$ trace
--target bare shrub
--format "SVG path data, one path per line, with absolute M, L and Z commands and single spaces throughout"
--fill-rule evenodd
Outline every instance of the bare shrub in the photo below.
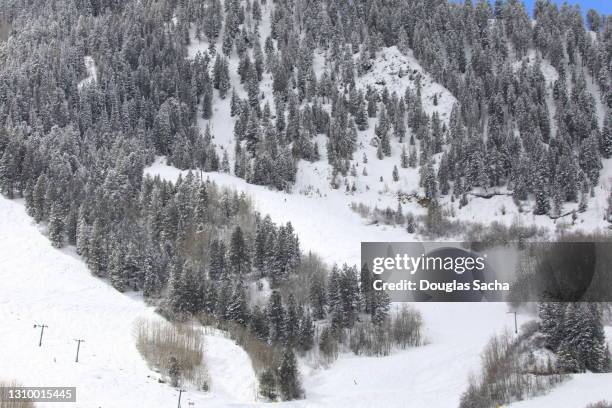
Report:
M 378 326 L 368 322 L 360 322 L 355 325 L 348 335 L 349 347 L 356 355 L 379 356 L 386 356 L 390 354 L 392 347 L 392 340 L 389 322 L 387 321 L 382 325 Z
M 612 408 L 612 403 L 605 401 L 600 401 L 598 402 L 592 403 L 586 406 L 586 408 Z
M 287 295 L 294 294 L 297 304 L 306 304 L 310 303 L 309 296 L 311 283 L 316 279 L 324 280 L 328 273 L 328 268 L 317 254 L 310 252 L 302 257 L 300 264 L 296 273 L 289 276 L 281 282 L 279 289 L 282 293 Z
M 513 242 L 538 237 L 544 237 L 546 233 L 545 228 L 539 228 L 534 225 L 524 226 L 516 220 L 510 226 L 494 221 L 487 225 L 479 224 L 470 224 L 466 230 L 464 236 L 464 240 L 471 242 L 477 242 L 486 243 L 490 247 L 507 244 Z
M 509 226 L 493 220 L 490 224 L 470 223 L 454 219 L 454 210 L 443 207 L 439 204 L 431 202 L 427 205 L 428 210 L 427 214 L 417 217 L 418 223 L 418 232 L 427 238 L 450 237 L 454 236 L 470 242 L 485 242 L 490 246 L 500 245 L 518 241 L 520 239 L 527 239 L 546 236 L 546 229 L 532 225 L 524 226 L 517 220 Z M 394 225 L 402 224 L 412 217 L 410 213 L 403 214 L 391 208 L 380 209 L 376 207 L 372 208 L 365 204 L 352 202 L 349 207 L 363 218 L 377 224 Z
M 34 403 L 30 400 L 8 401 L 3 397 L 6 391 L 5 392 L 4 388 L 20 387 L 21 385 L 14 381 L 6 381 L 0 380 L 0 408 L 33 408 L 35 407 Z
M 528 367 L 523 365 L 521 357 L 532 352 L 529 348 L 530 340 L 526 335 L 522 335 L 515 339 L 510 334 L 506 333 L 500 336 L 494 336 L 487 345 L 482 355 L 482 369 L 479 377 L 470 376 L 468 388 L 461 398 L 460 408 L 486 408 L 503 405 L 511 402 L 546 393 L 551 388 L 568 378 L 566 375 L 556 374 L 549 371 L 544 374 L 532 370 Z
M 421 314 L 415 309 L 404 305 L 399 311 L 388 319 L 381 325 L 374 325 L 369 321 L 359 322 L 349 331 L 348 340 L 348 345 L 351 351 L 357 355 L 380 356 L 385 356 L 389 355 L 394 347 L 402 349 L 419 346 L 423 345 L 422 332 L 423 321 Z
M 158 320 L 150 320 L 140 319 L 136 324 L 137 348 L 148 364 L 158 370 L 174 387 L 186 383 L 192 384 L 203 390 L 209 390 L 209 376 L 203 357 L 204 341 L 202 332 L 186 324 L 174 323 Z
M 315 340 L 318 345 L 318 362 L 323 366 L 328 366 L 332 363 L 338 358 L 339 350 L 339 345 L 333 334 L 332 330 L 328 327 L 324 327 L 319 334 Z
M 365 204 L 352 202 L 350 205 L 351 209 L 358 214 L 363 218 L 368 219 L 370 216 L 371 210 L 369 206 Z
M 352 202 L 349 207 L 363 218 L 368 220 L 372 223 L 390 225 L 403 225 L 406 219 L 402 211 L 388 207 L 381 209 L 377 207 L 372 208 L 365 204 Z
M 422 332 L 423 320 L 419 311 L 404 304 L 397 314 L 392 317 L 391 326 L 393 340 L 394 344 L 403 349 L 422 345 Z

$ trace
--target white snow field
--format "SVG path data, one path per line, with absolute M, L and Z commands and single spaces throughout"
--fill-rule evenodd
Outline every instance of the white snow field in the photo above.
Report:
M 513 319 L 506 311 L 506 305 L 501 303 L 423 303 L 413 305 L 422 312 L 426 328 L 426 335 L 431 344 L 394 353 L 386 358 L 358 357 L 351 354 L 344 354 L 328 369 L 313 372 L 304 379 L 308 401 L 313 400 L 313 404 L 302 406 L 341 407 L 361 408 L 372 407 L 392 407 L 441 408 L 457 407 L 461 393 L 466 389 L 469 374 L 480 372 L 480 353 L 492 334 L 508 329 L 514 324 Z
M 588 373 L 586 374 L 574 374 L 572 380 L 554 389 L 548 394 L 532 399 L 511 404 L 509 407 L 514 408 L 540 408 L 544 407 L 549 408 L 585 408 L 588 404 L 604 400 L 612 404 L 612 374 L 596 374 Z
M 77 86 L 79 90 L 89 85 L 97 83 L 97 67 L 94 59 L 90 56 L 84 56 L 84 62 L 86 69 L 87 77 L 80 81 Z
M 91 275 L 86 266 L 71 249 L 56 250 L 25 212 L 23 204 L 0 196 L 0 322 L 0 378 L 31 386 L 77 386 L 77 402 L 62 404 L 53 403 L 37 404 L 37 407 L 60 406 L 86 408 L 151 408 L 176 406 L 178 392 L 167 384 L 158 383 L 159 374 L 149 369 L 137 350 L 133 333 L 134 321 L 139 318 L 159 318 L 138 296 L 121 294 L 104 281 Z M 250 361 L 245 352 L 232 341 L 220 335 L 206 335 L 205 357 L 212 379 L 211 392 L 205 393 L 188 390 L 183 396 L 183 407 L 191 398 L 196 407 L 225 406 L 253 401 L 255 396 L 255 378 Z M 33 327 L 35 323 L 48 325 L 44 332 L 42 348 L 38 346 L 40 330 Z M 73 339 L 85 339 L 80 351 L 79 362 L 75 362 L 76 343 Z

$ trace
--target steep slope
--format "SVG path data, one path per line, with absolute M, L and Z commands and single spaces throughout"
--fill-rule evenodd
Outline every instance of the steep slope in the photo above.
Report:
M 137 350 L 133 333 L 133 322 L 139 318 L 157 318 L 152 308 L 146 306 L 138 296 L 121 294 L 104 281 L 93 277 L 83 262 L 70 249 L 56 250 L 27 215 L 22 204 L 0 197 L 0 284 L 0 319 L 3 325 L 0 335 L 0 376 L 31 386 L 77 386 L 77 403 L 65 405 L 86 408 L 95 407 L 126 408 L 138 406 L 155 408 L 175 405 L 179 393 L 168 385 L 157 382 L 159 375 L 149 369 Z M 253 401 L 255 379 L 248 355 L 232 341 L 222 336 L 206 335 L 206 357 L 212 380 L 211 392 L 207 394 L 188 390 L 183 401 L 192 400 L 199 406 L 225 406 L 232 403 Z M 49 325 L 44 334 L 42 347 L 38 347 L 40 330 L 32 328 L 35 323 Z M 75 364 L 76 338 L 86 339 L 81 348 L 79 362 Z
M 257 202 L 258 194 L 263 194 L 260 205 L 261 212 L 280 213 L 273 208 L 267 209 L 268 198 L 278 197 L 301 204 L 292 209 L 296 211 L 307 206 L 314 208 L 323 207 L 334 216 L 321 223 L 327 225 L 337 217 L 355 220 L 359 224 L 367 223 L 349 212 L 352 203 L 380 209 L 397 209 L 399 198 L 409 194 L 423 194 L 423 188 L 419 186 L 420 168 L 404 168 L 400 167 L 402 147 L 409 147 L 408 143 L 401 144 L 395 137 L 390 139 L 391 155 L 381 160 L 376 158 L 376 146 L 372 144 L 377 118 L 370 118 L 368 130 L 358 132 L 358 138 L 350 165 L 356 170 L 345 177 L 334 175 L 332 167 L 328 162 L 326 148 L 327 136 L 319 134 L 316 139 L 319 149 L 320 159 L 313 162 L 302 160 L 298 162 L 296 181 L 292 189 L 292 196 L 269 194 L 257 186 L 247 186 L 243 180 L 223 174 L 206 174 L 221 185 L 236 186 L 253 193 Z M 451 219 L 467 223 L 489 224 L 494 221 L 504 224 L 536 225 L 545 228 L 551 235 L 561 226 L 566 229 L 590 232 L 605 228 L 603 220 L 608 208 L 608 199 L 612 190 L 612 159 L 604 159 L 600 182 L 593 190 L 594 197 L 590 198 L 586 211 L 576 213 L 577 219 L 573 223 L 569 212 L 578 210 L 579 203 L 564 203 L 563 210 L 565 217 L 557 220 L 531 213 L 535 202 L 527 200 L 519 209 L 505 188 L 491 189 L 502 194 L 486 198 L 469 195 L 469 203 L 461 208 L 448 194 L 438 199 Z M 369 85 L 381 91 L 384 87 L 402 97 L 407 88 L 415 92 L 418 82 L 421 86 L 421 101 L 424 112 L 430 115 L 437 111 L 443 124 L 447 124 L 454 104 L 458 101 L 445 87 L 435 81 L 413 56 L 412 50 L 401 51 L 395 46 L 381 48 L 368 71 L 355 79 L 357 88 L 363 90 Z M 197 119 L 202 132 L 210 125 L 220 157 L 227 152 L 233 170 L 235 142 L 233 133 L 236 118 L 230 116 L 230 98 L 220 99 L 218 91 L 214 91 L 212 119 Z M 555 107 L 552 98 L 552 85 L 559 75 L 545 58 L 539 66 L 546 82 L 547 101 L 551 124 L 554 128 Z M 231 86 L 241 98 L 246 98 L 246 91 L 237 74 L 239 59 L 233 52 L 228 59 Z M 315 49 L 313 65 L 314 73 L 320 79 L 331 63 L 326 53 Z M 264 72 L 260 88 L 261 93 L 273 110 L 272 80 L 270 72 Z M 206 53 L 210 44 L 206 39 L 199 40 L 192 34 L 188 54 L 191 59 L 198 53 Z M 427 210 L 415 200 L 401 200 L 403 214 L 425 215 Z M 270 32 L 270 5 L 262 7 L 260 37 L 263 42 Z M 605 112 L 597 86 L 588 80 L 589 91 L 594 95 L 601 127 Z M 416 238 L 404 230 L 390 228 L 384 235 L 391 240 L 408 240 Z M 371 241 L 384 237 L 368 227 L 366 235 L 377 234 L 354 242 Z M 530 49 L 523 61 L 532 66 L 536 60 L 536 50 Z M 283 216 L 276 221 L 301 223 L 295 215 L 303 213 L 291 211 L 292 217 Z M 297 227 L 303 242 L 312 242 L 310 232 Z M 159 159 L 149 172 L 155 175 L 163 159 Z M 395 182 L 391 176 L 395 165 L 400 178 Z M 323 234 L 335 243 L 333 230 Z M 518 60 L 512 67 L 517 71 L 523 62 Z M 349 259 L 338 259 L 339 263 L 349 261 L 355 263 L 354 256 Z M 326 211 L 312 211 L 321 218 Z M 220 37 L 215 45 L 218 50 L 222 46 Z M 359 60 L 359 52 L 353 56 L 356 65 Z M 436 154 L 435 167 L 439 164 L 440 154 Z M 326 259 L 330 259 L 323 248 L 320 252 Z M 320 199 L 310 201 L 297 195 Z M 413 132 L 407 129 L 407 140 Z M 417 151 L 420 142 L 416 140 Z
M 612 382 L 612 374 L 589 374 L 577 374 L 568 382 L 553 390 L 548 394 L 529 400 L 518 402 L 510 405 L 509 407 L 518 408 L 561 407 L 585 408 L 588 404 L 604 400 L 609 402 L 612 401 L 612 387 L 609 386 Z
M 430 344 L 423 347 L 395 353 L 388 357 L 378 358 L 355 357 L 352 353 L 344 355 L 327 370 L 311 370 L 304 367 L 304 382 L 307 398 L 306 402 L 287 403 L 292 406 L 357 407 L 404 407 L 409 399 L 415 407 L 447 407 L 457 405 L 461 393 L 465 390 L 469 373 L 479 371 L 481 350 L 494 333 L 510 328 L 514 321 L 505 313 L 507 306 L 502 303 L 472 304 L 463 303 L 415 304 L 422 313 L 426 328 L 426 336 Z M 275 222 L 291 221 L 300 238 L 303 249 L 316 251 L 326 262 L 359 262 L 361 241 L 405 241 L 406 231 L 397 228 L 368 225 L 339 201 L 273 191 L 264 187 L 251 185 L 233 176 L 215 173 L 204 173 L 204 177 L 223 185 L 231 186 L 252 196 L 255 208 L 271 216 Z M 147 169 L 149 173 L 171 180 L 176 180 L 181 172 L 158 159 L 155 165 Z

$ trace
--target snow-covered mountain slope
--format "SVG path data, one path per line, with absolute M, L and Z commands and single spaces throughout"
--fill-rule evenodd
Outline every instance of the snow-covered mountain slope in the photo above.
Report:
M 0 198 L 0 246 L 4 249 L 0 258 L 0 317 L 4 323 L 0 338 L 2 376 L 30 385 L 70 385 L 79 387 L 77 407 L 161 407 L 176 403 L 177 392 L 170 387 L 157 382 L 157 375 L 147 367 L 135 347 L 132 332 L 134 319 L 155 316 L 139 299 L 118 293 L 105 282 L 92 276 L 81 261 L 69 250 L 55 250 L 26 215 L 21 203 Z M 480 351 L 491 335 L 513 325 L 504 304 L 416 304 L 423 314 L 429 345 L 396 353 L 384 358 L 367 358 L 344 355 L 328 370 L 304 370 L 304 385 L 308 399 L 285 404 L 289 406 L 364 407 L 380 406 L 393 407 L 454 407 L 466 385 L 468 373 L 478 371 Z M 255 379 L 247 355 L 231 341 L 217 335 L 207 335 L 205 353 L 212 380 L 212 391 L 208 394 L 190 391 L 184 397 L 199 406 L 244 406 L 253 399 Z M 576 377 L 576 387 L 586 380 L 593 391 L 588 398 L 610 398 L 599 384 L 606 376 L 585 375 Z M 38 332 L 32 326 L 35 322 L 48 324 L 41 349 L 37 346 Z M 79 364 L 74 362 L 75 338 L 85 338 Z M 572 392 L 573 380 L 546 398 L 556 398 L 557 392 Z
M 145 306 L 139 298 L 123 295 L 90 274 L 83 262 L 69 250 L 55 250 L 26 215 L 22 204 L 0 198 L 0 246 L 4 249 L 0 258 L 1 301 L 0 316 L 4 324 L 0 337 L 2 375 L 28 385 L 72 385 L 78 387 L 78 407 L 163 407 L 176 402 L 177 392 L 167 385 L 158 383 L 156 374 L 148 368 L 136 349 L 132 332 L 134 319 L 154 316 L 153 310 Z M 344 355 L 328 370 L 304 370 L 304 385 L 308 399 L 287 404 L 293 406 L 368 407 L 384 405 L 390 407 L 406 406 L 405 392 L 410 392 L 415 407 L 445 407 L 454 405 L 465 387 L 469 371 L 478 369 L 480 352 L 491 334 L 511 325 L 504 304 L 417 304 L 424 316 L 430 345 L 400 352 L 384 358 L 366 358 Z M 212 380 L 211 394 L 189 391 L 185 397 L 193 400 L 197 406 L 241 406 L 254 398 L 255 380 L 247 355 L 231 341 L 221 336 L 208 334 L 206 338 L 206 361 Z M 48 324 L 41 349 L 37 345 L 38 333 L 32 326 L 35 322 Z M 79 364 L 74 362 L 75 338 L 85 338 Z M 383 231 L 379 228 L 363 226 L 364 230 Z M 343 241 L 353 232 L 344 229 Z M 284 201 L 277 200 L 280 208 Z
M 400 160 L 403 144 L 391 137 L 391 156 L 380 160 L 376 158 L 376 147 L 371 144 L 377 119 L 369 119 L 369 129 L 358 132 L 357 146 L 350 164 L 356 169 L 355 173 L 333 179 L 332 168 L 327 159 L 326 147 L 327 139 L 323 134 L 316 137 L 321 159 L 315 162 L 299 160 L 296 181 L 291 196 L 277 195 L 259 187 L 246 185 L 242 180 L 224 175 L 206 175 L 222 185 L 237 186 L 252 193 L 262 212 L 276 213 L 278 222 L 291 221 L 295 224 L 306 222 L 310 226 L 317 222 L 309 218 L 305 221 L 297 220 L 303 214 L 315 214 L 325 220 L 321 223 L 330 228 L 322 227 L 321 235 L 340 245 L 331 226 L 338 217 L 355 220 L 347 227 L 361 229 L 366 220 L 358 220 L 349 207 L 350 203 L 364 204 L 372 208 L 398 208 L 398 196 L 415 193 L 424 194 L 419 184 L 419 168 L 401 168 Z M 600 184 L 594 188 L 594 197 L 590 198 L 586 212 L 576 212 L 577 218 L 573 224 L 569 212 L 578 209 L 578 203 L 565 203 L 562 210 L 566 216 L 555 221 L 546 215 L 532 215 L 533 201 L 527 201 L 518 208 L 506 189 L 495 189 L 503 195 L 495 195 L 487 199 L 470 195 L 468 204 L 460 209 L 457 202 L 452 202 L 450 195 L 440 197 L 439 201 L 451 219 L 467 223 L 480 223 L 486 225 L 494 221 L 507 225 L 519 224 L 524 226 L 533 225 L 541 226 L 552 234 L 561 226 L 566 229 L 590 232 L 606 228 L 604 220 L 612 185 L 612 159 L 604 159 Z M 413 56 L 410 49 L 404 54 L 395 46 L 381 49 L 372 61 L 372 67 L 365 74 L 356 77 L 356 87 L 363 90 L 369 85 L 381 90 L 384 86 L 402 96 L 407 88 L 416 89 L 417 78 L 421 85 L 421 100 L 424 111 L 429 115 L 438 112 L 442 123 L 447 123 L 456 99 L 445 87 L 434 81 Z M 226 150 L 233 170 L 235 141 L 233 134 L 235 118 L 230 116 L 230 98 L 220 99 L 218 91 L 214 91 L 212 119 L 197 119 L 202 131 L 210 125 L 220 157 Z M 362 234 L 352 234 L 351 237 L 360 237 L 355 242 L 380 240 L 410 240 L 416 238 L 405 231 L 390 228 L 383 234 L 368 227 Z M 552 84 L 558 77 L 558 73 L 545 58 L 539 65 L 547 84 L 548 105 L 552 119 L 555 110 L 552 98 Z M 237 75 L 238 59 L 234 52 L 229 58 L 229 71 L 232 88 L 242 98 L 246 97 L 246 92 Z M 265 72 L 259 89 L 270 106 L 274 107 L 271 73 Z M 187 55 L 192 59 L 198 53 L 206 53 L 210 45 L 206 39 L 198 40 L 193 34 Z M 315 49 L 313 67 L 316 75 L 319 79 L 329 63 L 324 52 Z M 424 215 L 427 210 L 414 200 L 401 203 L 404 214 Z M 267 211 L 268 198 L 281 197 L 289 203 L 285 214 L 272 208 Z M 597 86 L 587 80 L 590 91 L 595 97 L 600 123 L 605 113 Z M 269 9 L 264 6 L 259 38 L 265 39 L 270 31 Z M 310 231 L 297 227 L 303 242 L 310 246 Z M 536 61 L 536 51 L 531 49 L 524 61 L 531 65 Z M 394 165 L 398 168 L 399 180 L 394 182 L 392 175 Z M 321 207 L 324 211 L 300 212 L 305 208 L 315 209 Z M 337 260 L 355 263 L 355 253 L 349 258 Z M 160 169 L 158 161 L 149 172 L 154 174 Z M 325 247 L 319 253 L 329 260 Z M 297 196 L 315 197 L 320 200 L 308 200 Z M 357 65 L 360 56 L 358 52 L 353 57 Z M 217 39 L 216 49 L 221 48 L 221 39 Z M 347 191 L 347 186 L 354 186 L 356 191 Z M 517 62 L 514 68 L 518 70 L 523 62 Z M 332 180 L 340 187 L 332 188 Z M 408 129 L 408 139 L 412 131 Z M 292 207 L 293 202 L 300 203 Z M 354 251 L 360 250 L 356 245 Z
M 408 88 L 415 92 L 419 81 L 421 88 L 421 98 L 423 109 L 430 117 L 434 112 L 438 112 L 442 121 L 447 123 L 453 106 L 458 100 L 443 86 L 432 79 L 413 55 L 412 50 L 407 50 L 407 54 L 402 53 L 396 46 L 383 48 L 372 61 L 372 69 L 356 79 L 356 87 L 361 88 L 371 86 L 382 92 L 385 87 L 391 92 L 396 92 L 398 97 L 402 97 Z M 358 59 L 360 54 L 356 54 L 354 58 Z
M 394 227 L 369 225 L 348 207 L 348 203 L 340 196 L 332 196 L 321 198 L 272 190 L 266 187 L 249 184 L 242 179 L 229 174 L 211 172 L 203 174 L 203 178 L 247 194 L 253 201 L 255 209 L 264 215 L 269 214 L 276 223 L 291 222 L 299 238 L 302 249 L 306 251 L 313 251 L 329 264 L 338 263 L 360 264 L 360 242 L 365 241 L 400 241 L 408 239 L 407 233 L 402 228 Z M 166 164 L 164 158 L 159 157 L 153 165 L 145 169 L 145 173 L 154 176 L 158 175 L 164 179 L 174 181 L 181 175 L 185 176 L 189 172 L 180 170 Z
M 430 343 L 425 347 L 398 352 L 383 358 L 356 357 L 351 354 L 344 355 L 327 370 L 303 368 L 303 378 L 307 399 L 281 405 L 317 407 L 450 407 L 457 406 L 461 394 L 466 388 L 469 374 L 478 372 L 480 367 L 480 353 L 490 337 L 513 324 L 503 304 L 419 304 L 415 306 L 423 313 Z M 351 164 L 355 165 L 358 176 L 346 176 L 348 184 L 355 183 L 356 191 L 346 193 L 344 183 L 338 190 L 331 187 L 332 170 L 327 161 L 324 136 L 318 135 L 321 159 L 313 163 L 300 161 L 295 185 L 290 193 L 274 191 L 264 187 L 249 184 L 237 177 L 222 173 L 204 173 L 203 177 L 221 185 L 242 191 L 251 197 L 257 210 L 272 217 L 275 222 L 292 222 L 304 250 L 313 250 L 329 263 L 359 264 L 361 241 L 408 241 L 420 238 L 399 227 L 371 225 L 348 208 L 352 201 L 380 208 L 390 207 L 396 209 L 398 192 L 409 193 L 420 190 L 418 169 L 400 169 L 401 144 L 392 139 L 392 156 L 379 161 L 376 157 L 376 148 L 370 144 L 376 121 L 371 119 L 368 130 L 359 132 L 357 147 Z M 422 106 L 428 114 L 438 111 L 442 120 L 447 121 L 455 98 L 442 86 L 434 82 L 411 55 L 404 55 L 392 46 L 378 53 L 372 70 L 357 80 L 358 86 L 386 84 L 402 94 L 407 87 L 415 88 L 409 73 L 422 73 Z M 554 233 L 559 223 L 571 223 L 570 217 L 555 221 L 546 216 L 533 216 L 528 203 L 520 212 L 509 196 L 494 196 L 489 199 L 471 197 L 468 205 L 461 209 L 446 197 L 441 200 L 448 210 L 453 211 L 457 220 L 487 224 L 495 220 L 506 224 L 539 225 Z M 586 212 L 579 213 L 575 225 L 568 228 L 592 231 L 605 227 L 603 219 L 612 185 L 612 160 L 604 160 L 601 183 L 595 189 Z M 234 150 L 233 129 L 234 120 L 229 113 L 229 99 L 221 100 L 216 92 L 211 121 L 199 120 L 202 129 L 210 123 L 219 151 L 227 150 L 232 164 Z M 584 393 L 576 408 L 594 400 L 610 398 L 602 385 L 609 376 L 584 375 L 568 382 L 552 393 L 524 406 L 565 406 L 554 402 L 538 405 L 536 401 L 557 401 L 556 397 L 583 385 L 594 391 L 589 396 Z M 154 164 L 145 170 L 149 175 L 175 180 L 186 173 L 166 164 L 164 158 L 159 157 Z M 245 91 L 235 75 L 237 60 L 233 57 L 229 59 L 232 85 L 242 97 Z M 549 85 L 558 75 L 547 61 L 542 61 L 541 69 Z M 314 68 L 318 76 L 325 68 L 326 61 L 323 53 L 315 52 Z M 403 210 L 419 215 L 426 211 L 415 202 L 403 203 Z M 207 42 L 193 41 L 190 51 L 191 56 L 208 48 Z M 266 98 L 271 102 L 269 77 L 265 73 L 261 88 Z M 393 181 L 391 175 L 394 165 L 398 166 L 401 179 Z M 578 205 L 565 204 L 564 212 L 573 209 Z M 520 322 L 533 318 L 519 315 Z M 264 19 L 262 25 L 265 31 L 269 21 Z M 432 104 L 435 93 L 438 101 L 437 105 Z M 366 166 L 368 175 L 361 174 Z M 531 64 L 535 57 L 529 53 Z
M 548 394 L 532 399 L 511 404 L 509 407 L 514 408 L 533 408 L 550 407 L 585 408 L 588 404 L 603 401 L 612 402 L 612 374 L 589 374 L 574 374 L 571 380 L 554 389 Z
M 21 203 L 0 197 L 0 317 L 3 326 L 0 332 L 0 377 L 31 386 L 77 386 L 77 403 L 61 405 L 83 408 L 102 408 L 164 407 L 176 405 L 178 392 L 169 385 L 158 382 L 159 375 L 147 367 L 136 348 L 133 332 L 135 320 L 141 318 L 159 318 L 139 297 L 121 294 L 104 281 L 92 276 L 86 266 L 71 249 L 59 250 L 53 248 L 48 240 L 26 214 Z M 211 392 L 207 394 L 190 390 L 183 396 L 184 406 L 189 398 L 199 406 L 227 406 L 234 403 L 248 403 L 255 399 L 255 378 L 250 361 L 245 352 L 232 341 L 222 336 L 210 334 L 206 336 L 206 362 L 212 377 Z M 32 327 L 35 323 L 48 325 L 44 332 L 42 348 L 38 346 L 40 330 Z M 80 352 L 79 363 L 75 362 L 76 343 L 73 339 L 84 339 Z M 54 406 L 58 404 L 37 404 L 37 407 Z
M 470 373 L 478 373 L 480 365 L 480 353 L 492 334 L 511 329 L 514 320 L 506 313 L 506 305 L 501 303 L 478 304 L 458 303 L 426 303 L 413 305 L 423 313 L 429 345 L 395 353 L 387 357 L 378 358 L 343 355 L 330 369 L 316 372 L 304 379 L 308 400 L 315 402 L 314 406 L 335 407 L 390 407 L 445 408 L 458 406 L 460 395 L 465 391 Z
M 292 406 L 341 407 L 407 407 L 428 408 L 457 406 L 461 393 L 466 390 L 469 374 L 479 372 L 481 352 L 491 336 L 504 330 L 512 330 L 513 321 L 504 303 L 422 303 L 414 305 L 423 315 L 429 344 L 423 347 L 394 353 L 390 356 L 381 358 L 357 357 L 351 354 L 345 354 L 327 370 L 304 370 L 304 385 L 307 396 L 306 402 L 286 403 Z M 347 207 L 343 201 L 333 197 L 316 197 L 273 191 L 265 187 L 252 185 L 234 176 L 216 173 L 204 173 L 203 177 L 222 185 L 232 187 L 252 197 L 256 209 L 271 216 L 275 222 L 291 221 L 304 249 L 316 252 L 327 262 L 359 264 L 361 241 L 405 241 L 411 238 L 402 228 L 368 225 Z M 150 174 L 174 181 L 186 173 L 165 164 L 163 158 L 158 158 L 155 164 L 146 170 Z M 519 315 L 519 324 L 534 317 Z M 592 381 L 600 381 L 601 376 L 594 375 Z M 601 389 L 599 395 L 606 397 L 606 391 Z

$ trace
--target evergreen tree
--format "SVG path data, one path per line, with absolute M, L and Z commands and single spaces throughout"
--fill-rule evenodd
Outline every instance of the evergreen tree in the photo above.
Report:
M 541 180 L 537 180 L 534 187 L 535 201 L 535 205 L 533 213 L 536 215 L 541 215 L 549 213 L 550 207 L 549 194 L 548 190 Z
M 357 321 L 360 302 L 359 293 L 359 284 L 358 284 L 356 268 L 344 265 L 338 281 L 338 292 L 339 302 L 337 305 L 336 310 L 340 312 L 343 327 L 353 327 L 355 321 Z
M 283 307 L 280 293 L 278 291 L 274 290 L 271 295 L 268 303 L 266 312 L 270 325 L 270 338 L 272 342 L 280 343 L 285 339 L 285 311 Z
M 402 151 L 400 157 L 400 164 L 402 168 L 408 168 L 409 166 L 409 160 L 405 145 L 402 145 Z
M 223 242 L 215 239 L 213 239 L 211 243 L 210 249 L 209 274 L 210 279 L 216 281 L 220 280 L 226 272 L 226 267 L 225 246 Z
M 213 81 L 213 85 L 215 89 L 219 90 L 219 96 L 224 100 L 230 87 L 230 81 L 228 64 L 227 59 L 219 55 L 215 61 L 213 72 L 214 79 Z M 234 104 L 237 97 L 234 91 L 232 91 L 232 104 Z
M 420 175 L 420 185 L 424 188 L 425 196 L 428 200 L 432 200 L 436 199 L 437 195 L 437 183 L 436 176 L 432 161 L 430 160 L 421 168 Z
M 361 296 L 365 313 L 370 313 L 373 306 L 373 302 L 374 290 L 372 285 L 374 278 L 372 274 L 369 270 L 368 265 L 364 263 L 361 269 L 360 274 L 360 288 Z
M 94 275 L 99 276 L 105 276 L 107 260 L 106 247 L 102 225 L 99 219 L 96 219 L 93 226 L 88 242 L 87 253 L 87 262 L 88 266 Z
M 399 171 L 396 165 L 395 164 L 392 173 L 392 177 L 395 182 L 399 181 Z
M 181 374 L 181 368 L 179 363 L 176 357 L 172 356 L 171 356 L 167 365 L 168 375 L 170 378 L 170 382 L 173 387 L 177 387 L 179 385 L 179 381 Z
M 276 377 L 274 373 L 271 369 L 266 369 L 260 374 L 259 379 L 259 391 L 260 395 L 268 401 L 273 402 L 277 400 L 278 396 Z
M 264 312 L 256 304 L 253 308 L 249 322 L 249 330 L 256 335 L 257 338 L 262 341 L 267 342 L 269 335 L 269 330 L 268 321 Z
M 209 119 L 212 117 L 213 109 L 213 94 L 212 90 L 210 86 L 206 86 L 203 93 L 201 106 L 202 110 L 202 119 Z
M 243 282 L 238 282 L 235 288 L 231 299 L 228 305 L 227 316 L 228 319 L 237 323 L 243 326 L 246 326 L 249 317 L 248 314 L 248 309 L 246 295 Z
M 233 273 L 239 276 L 250 273 L 250 258 L 249 253 L 242 230 L 238 225 L 234 230 L 231 236 L 231 241 L 229 255 L 229 263 Z
M 299 327 L 298 344 L 299 349 L 304 352 L 308 351 L 312 349 L 314 345 L 314 325 L 310 313 L 305 313 L 303 317 L 301 318 Z
M 52 244 L 56 248 L 62 248 L 64 245 L 64 228 L 63 215 L 61 210 L 59 206 L 54 204 L 52 207 L 51 212 L 49 218 L 49 223 L 48 227 L 49 233 L 49 238 Z
M 293 294 L 290 294 L 287 301 L 284 326 L 284 339 L 287 346 L 292 348 L 296 345 L 299 334 L 299 320 L 297 303 Z
M 118 244 L 112 247 L 110 252 L 108 269 L 109 279 L 112 286 L 120 292 L 124 291 L 126 287 L 126 283 L 124 273 L 123 263 L 124 259 L 124 253 L 121 249 L 120 245 Z
M 230 168 L 229 157 L 227 151 L 228 150 L 224 150 L 221 165 L 221 171 L 225 173 L 230 173 Z
M 293 400 L 303 398 L 303 393 L 298 375 L 297 361 L 294 353 L 290 348 L 286 348 L 284 352 L 281 364 L 278 370 L 278 385 L 281 396 L 283 400 Z
M 412 234 L 416 232 L 416 222 L 413 214 L 411 213 L 409 213 L 406 217 L 406 229 L 408 233 Z
M 373 291 L 372 296 L 372 304 L 370 312 L 372 322 L 376 325 L 380 326 L 384 323 L 387 318 L 389 312 L 390 306 L 390 299 L 388 295 L 385 291 Z
M 314 276 L 311 284 L 310 289 L 309 298 L 313 313 L 313 317 L 317 320 L 325 318 L 325 309 L 327 302 L 325 288 L 325 284 L 323 278 L 319 276 Z
M 202 307 L 204 312 L 210 315 L 214 315 L 217 309 L 217 291 L 215 287 L 214 283 L 211 282 L 207 284 L 206 281 L 202 281 L 205 284 L 203 294 L 203 300 Z

